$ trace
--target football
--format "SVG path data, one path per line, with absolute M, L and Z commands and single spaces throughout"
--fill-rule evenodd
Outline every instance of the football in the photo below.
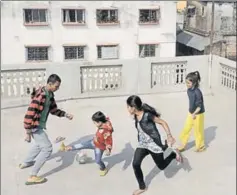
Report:
M 80 152 L 78 153 L 77 153 L 76 157 L 76 161 L 80 164 L 85 164 L 87 161 L 87 154 L 84 152 Z

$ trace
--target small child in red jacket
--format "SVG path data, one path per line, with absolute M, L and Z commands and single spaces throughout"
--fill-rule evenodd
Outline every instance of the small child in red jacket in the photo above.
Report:
M 103 161 L 102 160 L 103 153 L 105 152 L 105 153 L 108 157 L 111 153 L 113 141 L 112 137 L 113 129 L 112 125 L 110 121 L 103 113 L 99 111 L 94 114 L 93 113 L 92 120 L 98 129 L 93 139 L 92 139 L 88 141 L 84 142 L 71 146 L 68 146 L 64 149 L 67 151 L 76 150 L 89 149 L 93 149 L 95 152 L 95 160 L 98 165 L 99 165 L 100 169 L 100 176 L 104 176 L 106 175 L 108 171 Z

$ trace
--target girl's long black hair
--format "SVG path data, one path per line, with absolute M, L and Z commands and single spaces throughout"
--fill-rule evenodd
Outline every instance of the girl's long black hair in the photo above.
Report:
M 127 105 L 131 107 L 133 107 L 140 111 L 143 110 L 144 112 L 148 112 L 157 117 L 159 117 L 162 115 L 156 111 L 156 109 L 149 105 L 145 103 L 142 103 L 141 98 L 139 96 L 133 95 L 129 97 L 128 97 L 127 101 Z
M 197 71 L 193 72 L 191 72 L 186 76 L 186 80 L 190 80 L 188 81 L 192 82 L 194 88 L 198 88 L 200 84 L 199 84 L 201 80 L 200 73 Z

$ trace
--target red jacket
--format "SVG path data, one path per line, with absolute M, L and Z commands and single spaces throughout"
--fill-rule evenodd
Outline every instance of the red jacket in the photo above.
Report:
M 103 124 L 102 125 L 97 131 L 95 135 L 94 140 L 95 147 L 100 149 L 102 150 L 106 150 L 107 148 L 110 152 L 112 150 L 113 140 L 112 138 L 113 128 L 109 118 L 107 118 L 107 122 Z

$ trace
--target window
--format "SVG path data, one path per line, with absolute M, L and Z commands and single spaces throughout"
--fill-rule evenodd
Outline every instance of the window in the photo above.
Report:
M 194 6 L 188 6 L 187 11 L 187 17 L 193 17 L 196 13 L 196 7 Z
M 63 23 L 67 23 L 80 24 L 85 24 L 85 10 L 83 9 L 63 9 Z
M 99 45 L 101 46 L 97 46 L 97 49 L 98 59 L 118 59 L 118 45 Z
M 156 55 L 156 46 L 158 45 L 152 44 L 142 44 L 144 45 L 139 45 L 139 57 L 143 58 L 144 57 L 155 57 Z
M 81 59 L 84 59 L 84 52 L 85 46 L 64 46 L 64 56 L 65 60 Z
M 113 9 L 109 10 L 98 10 L 96 11 L 97 17 L 97 23 L 100 24 L 107 24 L 105 23 L 109 24 L 114 23 L 114 24 L 118 23 L 118 10 L 116 9 Z
M 143 9 L 139 11 L 139 23 L 155 23 L 155 24 L 159 22 L 160 15 L 160 11 L 159 9 L 153 10 L 145 9 Z
M 47 15 L 47 10 L 45 9 L 24 9 L 24 18 L 25 24 L 29 24 L 42 23 L 46 23 L 48 22 Z
M 27 61 L 44 61 L 49 60 L 49 47 L 47 46 L 44 46 L 40 47 L 26 47 L 27 57 Z

